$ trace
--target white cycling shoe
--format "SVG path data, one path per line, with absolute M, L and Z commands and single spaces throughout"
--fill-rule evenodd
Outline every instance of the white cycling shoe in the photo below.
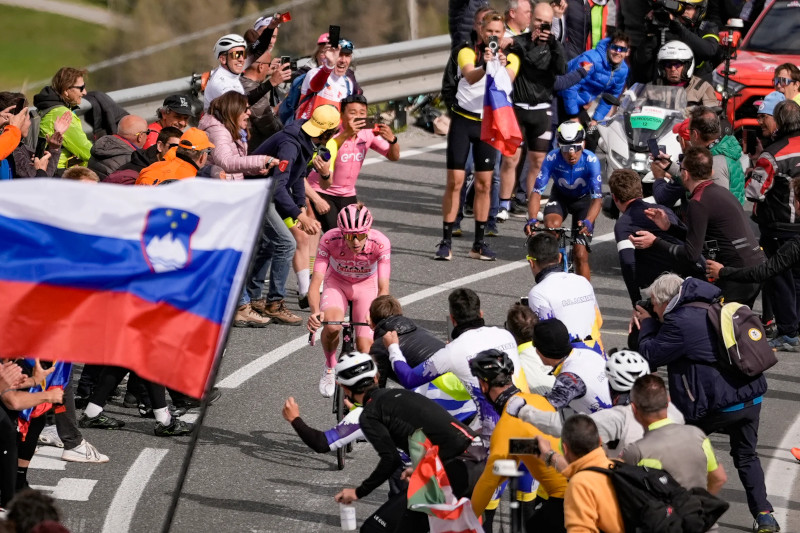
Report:
M 335 375 L 334 369 L 328 368 L 326 367 L 324 372 L 320 380 L 319 385 L 319 390 L 322 396 L 326 398 L 329 398 L 333 396 L 335 391 L 336 386 Z

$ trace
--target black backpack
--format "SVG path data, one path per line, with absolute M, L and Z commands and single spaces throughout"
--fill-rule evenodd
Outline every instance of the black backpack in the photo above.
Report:
M 441 89 L 442 98 L 448 111 L 456 104 L 456 95 L 460 78 L 458 67 L 458 55 L 461 49 L 465 47 L 471 47 L 472 45 L 469 41 L 465 41 L 452 49 L 444 70 L 442 81 L 442 91 Z
M 618 462 L 608 469 L 589 467 L 584 469 L 602 473 L 609 476 L 616 493 L 626 533 L 703 533 L 709 530 L 729 507 L 728 503 L 712 495 L 702 488 L 686 489 L 680 485 L 666 471 Z

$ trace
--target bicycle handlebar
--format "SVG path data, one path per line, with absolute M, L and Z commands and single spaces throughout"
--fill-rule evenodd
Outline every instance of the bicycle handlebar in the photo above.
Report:
M 550 227 L 534 226 L 530 228 L 530 232 L 555 232 L 560 233 L 571 234 L 573 230 L 571 228 L 559 227 Z

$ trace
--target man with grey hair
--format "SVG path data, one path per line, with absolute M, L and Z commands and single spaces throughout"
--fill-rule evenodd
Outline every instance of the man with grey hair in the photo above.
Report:
M 697 426 L 708 435 L 717 432 L 729 434 L 732 458 L 745 492 L 749 509 L 755 520 L 754 531 L 760 533 L 779 531 L 778 525 L 772 515 L 773 508 L 767 498 L 763 471 L 757 452 L 759 423 L 762 399 L 768 387 L 764 374 L 752 377 L 723 370 L 718 363 L 717 352 L 719 348 L 716 333 L 707 319 L 707 306 L 720 297 L 720 289 L 709 283 L 693 278 L 683 279 L 672 273 L 658 277 L 649 289 L 650 299 L 648 309 L 637 304 L 635 314 L 640 326 L 638 351 L 649 362 L 652 372 L 663 366 L 667 367 L 669 388 L 672 400 L 685 417 L 686 423 Z
M 746 187 L 747 198 L 754 202 L 753 216 L 760 228 L 760 243 L 767 257 L 773 257 L 782 245 L 800 233 L 800 221 L 794 208 L 791 179 L 800 175 L 800 107 L 790 99 L 776 104 L 773 114 L 778 130 L 776 141 L 763 150 L 756 163 Z M 765 294 L 772 304 L 777 328 L 777 336 L 769 342 L 774 349 L 786 351 L 800 351 L 800 339 L 798 335 L 798 322 L 800 318 L 800 277 L 789 270 L 774 276 L 765 283 Z
M 134 152 L 142 148 L 148 136 L 148 127 L 147 122 L 144 118 L 134 115 L 126 115 L 119 121 L 117 134 L 104 136 L 97 140 L 91 148 L 91 157 L 88 162 L 88 167 L 94 171 L 102 180 L 123 165 L 129 163 Z
M 670 222 L 667 213 L 662 208 L 645 209 L 645 214 L 655 222 L 660 229 L 681 240 L 686 244 L 675 244 L 644 230 L 630 236 L 630 240 L 638 250 L 654 246 L 670 254 L 676 259 L 703 266 L 702 257 L 719 257 L 722 264 L 726 264 L 722 257 L 739 266 L 752 266 L 762 263 L 765 259 L 754 233 L 737 199 L 730 191 L 714 182 L 712 178 L 712 155 L 706 147 L 691 146 L 686 151 L 679 170 L 683 187 L 688 191 L 689 200 L 685 215 L 685 230 Z M 740 283 L 727 280 L 717 282 L 726 301 L 735 301 L 752 306 L 760 290 L 760 283 Z
M 505 33 L 503 37 L 510 38 L 530 31 L 529 27 L 531 22 L 532 14 L 532 6 L 530 0 L 507 0 L 504 14 L 505 24 Z

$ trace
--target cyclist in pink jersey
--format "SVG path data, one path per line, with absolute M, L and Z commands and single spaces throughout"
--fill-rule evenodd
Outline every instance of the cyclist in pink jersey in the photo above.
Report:
M 332 173 L 324 178 L 314 170 L 308 176 L 308 186 L 312 192 L 307 191 L 307 195 L 311 200 L 311 206 L 324 231 L 334 228 L 337 224 L 336 218 L 341 209 L 348 205 L 356 203 L 356 182 L 369 148 L 392 161 L 399 161 L 400 151 L 397 137 L 388 125 L 378 124 L 374 129 L 365 127 L 367 115 L 367 99 L 362 95 L 352 95 L 342 100 L 342 122 L 340 131 L 327 145 L 333 156 L 331 162 Z
M 372 219 L 371 212 L 361 203 L 348 205 L 340 211 L 337 221 L 338 227 L 330 230 L 321 237 L 308 295 L 311 312 L 307 325 L 309 331 L 313 333 L 321 326 L 322 321 L 342 321 L 349 301 L 353 301 L 352 321 L 367 322 L 370 305 L 377 296 L 389 294 L 390 260 L 390 243 L 387 237 L 379 231 L 371 229 Z M 335 375 L 333 370 L 335 366 L 341 326 L 324 325 L 321 336 L 322 344 L 326 359 L 324 372 L 319 385 L 320 393 L 325 397 L 331 397 L 335 390 Z M 372 330 L 367 326 L 356 326 L 356 349 L 367 353 L 372 343 Z M 324 288 L 321 298 L 319 290 L 324 279 Z

